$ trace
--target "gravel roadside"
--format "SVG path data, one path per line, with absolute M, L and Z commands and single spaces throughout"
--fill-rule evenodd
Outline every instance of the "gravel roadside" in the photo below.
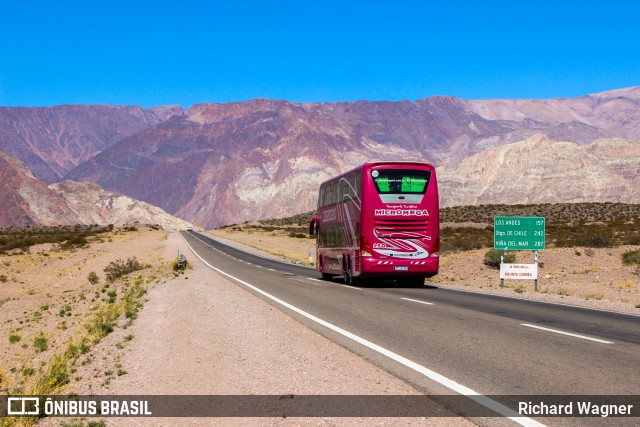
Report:
M 126 374 L 115 378 L 107 385 L 93 386 L 78 393 L 121 395 L 249 395 L 253 394 L 336 395 L 418 395 L 419 391 L 383 370 L 305 327 L 252 294 L 214 272 L 194 256 L 177 233 L 172 233 L 166 241 L 165 259 L 172 260 L 178 248 L 187 256 L 192 267 L 184 274 L 158 285 L 148 292 L 148 300 L 135 323 L 125 331 L 116 331 L 104 341 L 105 348 L 113 348 L 125 335 L 134 337 L 117 356 L 118 365 Z M 459 425 L 473 425 L 469 420 L 455 417 L 434 418 L 117 418 L 105 419 L 108 426 L 169 425 Z M 105 364 L 114 359 L 104 356 Z

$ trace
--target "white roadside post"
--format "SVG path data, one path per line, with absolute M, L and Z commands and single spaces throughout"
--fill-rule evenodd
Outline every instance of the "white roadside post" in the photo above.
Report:
M 538 251 L 534 251 L 534 261 L 536 273 L 538 270 Z M 536 293 L 538 290 L 538 277 L 536 274 L 536 278 L 534 280 L 534 289 Z
M 502 271 L 503 266 L 502 265 L 504 262 L 504 257 L 505 251 L 503 250 L 501 250 L 500 261 L 500 270 Z M 504 279 L 501 274 L 500 284 L 500 288 L 503 288 L 504 286 Z

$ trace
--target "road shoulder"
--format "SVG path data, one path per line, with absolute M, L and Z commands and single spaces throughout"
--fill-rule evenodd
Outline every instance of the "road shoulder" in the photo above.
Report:
M 103 342 L 107 348 L 122 341 L 125 334 L 135 337 L 126 346 L 118 362 L 126 374 L 113 379 L 109 385 L 91 389 L 94 394 L 197 395 L 271 395 L 275 394 L 314 395 L 416 395 L 421 393 L 404 382 L 324 337 L 308 329 L 279 310 L 214 272 L 195 257 L 177 233 L 172 233 L 166 241 L 166 257 L 174 256 L 178 249 L 188 257 L 191 268 L 184 273 L 157 286 L 148 293 L 148 300 L 135 323 L 125 331 L 116 331 Z M 454 417 L 438 418 L 374 418 L 278 418 L 268 419 L 218 418 L 168 419 L 112 418 L 107 420 L 107 425 L 154 425 L 245 425 L 249 424 L 272 425 L 399 425 L 474 425 L 467 420 Z

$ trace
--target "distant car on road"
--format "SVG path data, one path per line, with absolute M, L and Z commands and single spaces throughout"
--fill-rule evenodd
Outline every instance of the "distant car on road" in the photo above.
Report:
M 192 226 L 188 226 L 190 227 L 187 227 L 187 231 L 193 231 L 193 227 Z

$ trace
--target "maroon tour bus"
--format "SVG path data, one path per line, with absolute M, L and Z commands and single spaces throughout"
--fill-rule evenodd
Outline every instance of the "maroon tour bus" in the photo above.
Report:
M 393 279 L 400 284 L 412 286 L 422 286 L 425 278 L 437 274 L 439 263 L 439 203 L 435 168 L 431 164 L 419 162 L 374 162 L 365 164 L 321 184 L 319 192 L 317 212 L 310 225 L 310 234 L 316 235 L 316 265 L 324 280 L 343 275 L 345 284 L 352 285 L 366 279 Z

